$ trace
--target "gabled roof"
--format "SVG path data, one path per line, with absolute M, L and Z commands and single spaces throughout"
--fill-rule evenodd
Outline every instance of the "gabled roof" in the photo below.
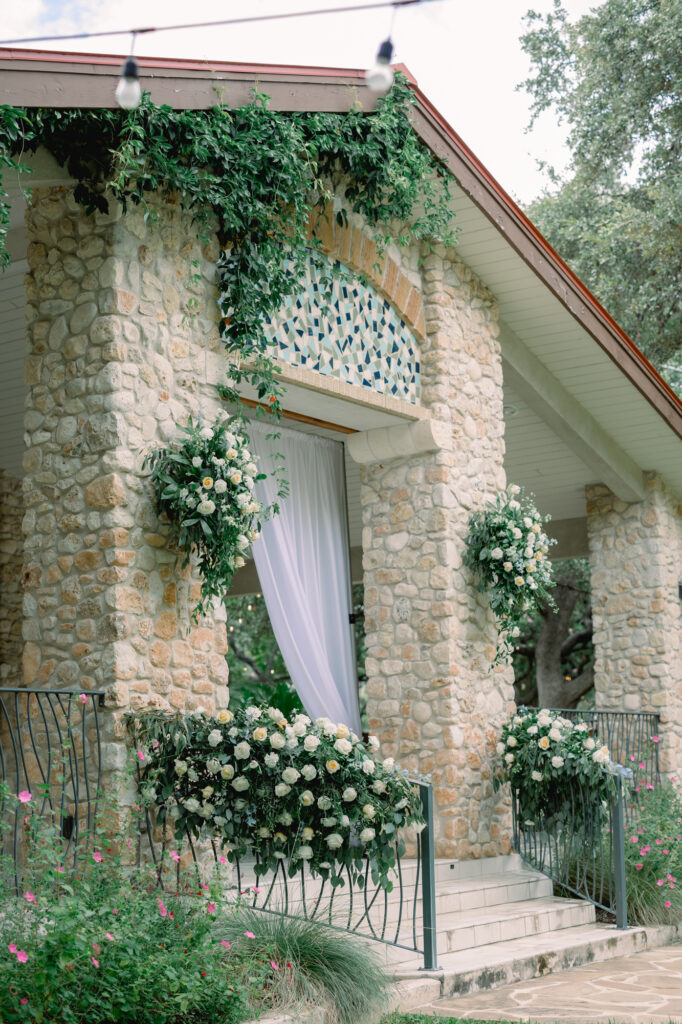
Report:
M 415 95 L 414 126 L 420 137 L 451 170 L 456 180 L 453 207 L 461 230 L 457 252 L 499 299 L 506 387 L 526 403 L 570 449 L 577 459 L 571 493 L 560 499 L 567 517 L 578 515 L 578 476 L 604 481 L 630 500 L 637 495 L 642 469 L 658 469 L 678 493 L 682 494 L 682 461 L 678 442 L 682 435 L 682 402 L 659 374 L 425 96 L 404 67 Z M 154 100 L 178 108 L 206 108 L 221 100 L 235 106 L 248 102 L 254 87 L 269 94 L 272 109 L 345 111 L 358 102 L 369 112 L 376 100 L 364 85 L 364 70 L 150 58 L 136 58 Z M 0 98 L 16 106 L 111 107 L 122 58 L 118 56 L 0 49 Z M 543 486 L 556 488 L 546 474 L 526 481 L 540 497 Z M 518 425 L 507 419 L 508 450 Z M 547 452 L 548 466 L 560 456 L 558 446 L 553 456 Z M 513 466 L 507 468 L 512 478 L 521 479 Z

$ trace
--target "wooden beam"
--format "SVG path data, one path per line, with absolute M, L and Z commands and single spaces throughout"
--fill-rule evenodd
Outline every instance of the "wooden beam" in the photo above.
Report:
M 595 473 L 594 482 L 604 483 L 622 500 L 632 502 L 642 500 L 645 492 L 642 470 L 616 442 L 523 344 L 507 325 L 501 324 L 500 339 L 504 364 L 504 378 L 528 404 L 568 446 Z

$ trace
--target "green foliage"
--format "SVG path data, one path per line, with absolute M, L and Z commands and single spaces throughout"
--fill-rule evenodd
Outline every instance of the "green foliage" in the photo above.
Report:
M 157 448 L 146 457 L 145 465 L 151 467 L 151 479 L 155 490 L 157 511 L 170 520 L 177 545 L 186 552 L 185 566 L 193 550 L 198 553 L 198 568 L 202 578 L 202 596 L 192 615 L 196 618 L 210 610 L 213 599 L 221 600 L 225 597 L 235 572 L 245 564 L 245 552 L 260 535 L 261 519 L 277 509 L 264 509 L 253 497 L 254 481 L 265 477 L 258 473 L 254 457 L 248 448 L 243 419 L 230 421 L 226 413 L 221 413 L 212 428 L 191 419 L 180 431 L 184 437 L 165 448 Z
M 100 831 L 90 853 L 81 857 L 76 876 L 62 868 L 62 847 L 55 829 L 39 817 L 34 802 L 21 808 L 27 819 L 24 836 L 27 847 L 19 897 L 14 894 L 12 866 L 0 872 L 2 911 L 0 918 L 0 1019 L 6 1024 L 111 1024 L 133 1021 L 137 1024 L 235 1024 L 250 1017 L 250 1006 L 274 973 L 272 968 L 247 950 L 231 950 L 222 943 L 224 936 L 206 898 L 197 897 L 198 883 L 194 880 L 194 893 L 167 898 L 168 907 L 149 879 L 134 874 L 129 861 L 116 850 L 129 850 L 125 836 L 109 837 Z
M 248 949 L 265 960 L 272 957 L 279 966 L 271 1001 L 284 1007 L 324 1006 L 330 1020 L 342 1024 L 358 1024 L 376 1020 L 376 1014 L 386 1006 L 392 985 L 377 951 L 353 935 L 334 930 L 312 921 L 267 914 L 242 906 L 227 921 L 224 929 L 234 948 L 244 944 L 243 934 L 248 931 L 255 937 L 248 940 Z
M 394 237 L 401 243 L 419 239 L 453 241 L 449 203 L 450 174 L 416 137 L 408 116 L 414 99 L 406 80 L 399 75 L 392 89 L 370 116 L 354 109 L 346 113 L 280 113 L 267 109 L 267 96 L 256 94 L 252 103 L 234 110 L 223 104 L 208 110 L 177 110 L 153 104 L 147 95 L 135 111 L 0 108 L 0 155 L 5 166 L 17 167 L 16 155 L 44 145 L 77 181 L 75 196 L 88 212 L 106 209 L 108 196 L 144 207 L 148 216 L 155 217 L 150 194 L 177 195 L 195 218 L 198 232 L 207 239 L 215 231 L 222 250 L 219 260 L 223 342 L 234 357 L 224 395 L 236 402 L 241 383 L 249 382 L 277 413 L 281 390 L 264 331 L 264 322 L 278 313 L 285 298 L 301 290 L 310 257 L 323 281 L 336 271 L 309 236 L 310 222 L 321 215 L 335 185 L 345 188 L 345 200 L 335 216 L 343 223 L 352 210 L 361 213 L 376 230 L 378 243 Z
M 552 586 L 552 566 L 546 556 L 550 546 L 556 542 L 548 538 L 541 527 L 550 517 L 541 517 L 530 496 L 525 498 L 522 488 L 511 484 L 505 493 L 500 494 L 484 509 L 473 514 L 470 520 L 464 562 L 477 580 L 478 589 L 488 593 L 491 608 L 496 617 L 500 630 L 496 663 L 511 655 L 524 617 L 542 602 L 555 607 L 547 589 Z
M 146 803 L 156 805 L 159 822 L 172 821 L 178 840 L 188 831 L 194 836 L 211 835 L 227 848 L 229 859 L 254 853 L 257 874 L 275 871 L 284 860 L 292 877 L 305 862 L 312 873 L 329 880 L 333 888 L 345 884 L 342 870 L 347 868 L 353 881 L 362 886 L 367 865 L 373 882 L 391 890 L 397 850 L 402 856 L 405 846 L 398 833 L 404 826 L 422 827 L 419 794 L 391 759 L 375 760 L 376 740 L 367 747 L 346 727 L 322 717 L 313 724 L 305 714 L 289 722 L 279 709 L 249 706 L 211 716 L 196 714 L 187 716 L 148 711 L 130 717 L 140 754 L 142 795 Z
M 649 925 L 679 922 L 682 916 L 682 802 L 672 783 L 666 782 L 655 786 L 638 783 L 636 790 L 633 815 L 626 833 L 626 865 L 628 916 L 631 923 Z
M 576 783 L 589 788 L 597 814 L 603 802 L 609 802 L 613 799 L 615 787 L 610 768 L 610 757 L 607 747 L 599 747 L 584 723 L 574 723 L 546 709 L 534 710 L 522 709 L 503 726 L 497 752 L 500 759 L 497 777 L 510 783 L 513 790 L 518 794 L 521 822 L 540 829 L 553 825 L 561 819 L 564 809 L 572 805 L 571 792 Z
M 682 216 L 682 67 L 679 56 L 682 45 L 682 2 L 678 0 L 607 0 L 572 24 L 559 0 L 555 0 L 553 11 L 544 17 L 532 12 L 527 15 L 528 29 L 521 42 L 532 63 L 532 75 L 524 84 L 533 97 L 533 119 L 551 108 L 568 127 L 568 142 L 574 162 L 564 181 L 549 169 L 555 190 L 530 206 L 529 215 L 650 359 L 682 364 L 682 248 L 679 241 Z M 670 385 L 680 387 L 680 373 L 670 373 Z

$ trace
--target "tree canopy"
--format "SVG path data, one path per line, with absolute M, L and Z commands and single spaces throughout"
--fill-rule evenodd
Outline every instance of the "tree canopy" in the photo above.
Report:
M 667 371 L 671 384 L 682 391 L 682 60 L 682 0 L 607 0 L 573 24 L 559 0 L 554 0 L 553 10 L 544 17 L 531 10 L 526 16 L 527 30 L 520 41 L 531 61 L 531 75 L 523 84 L 532 97 L 532 124 L 544 111 L 553 110 L 567 129 L 567 141 L 572 158 L 567 174 L 560 176 L 548 166 L 550 189 L 530 206 L 529 215 L 646 355 L 666 373 L 666 364 L 680 365 L 680 372 Z

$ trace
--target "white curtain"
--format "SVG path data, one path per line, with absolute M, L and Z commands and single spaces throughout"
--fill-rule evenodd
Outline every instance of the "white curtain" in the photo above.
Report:
M 259 470 L 268 474 L 267 480 L 258 482 L 255 493 L 259 501 L 270 505 L 276 498 L 277 485 L 270 475 L 275 465 L 271 457 L 273 451 L 282 453 L 290 490 L 289 496 L 280 502 L 280 513 L 264 524 L 261 537 L 253 546 L 253 556 L 273 630 L 290 676 L 308 713 L 313 719 L 325 716 L 361 734 L 355 656 L 350 615 L 350 575 L 342 443 L 254 420 L 249 429 L 252 450 L 259 456 Z M 281 434 L 277 440 L 266 439 L 273 431 Z

